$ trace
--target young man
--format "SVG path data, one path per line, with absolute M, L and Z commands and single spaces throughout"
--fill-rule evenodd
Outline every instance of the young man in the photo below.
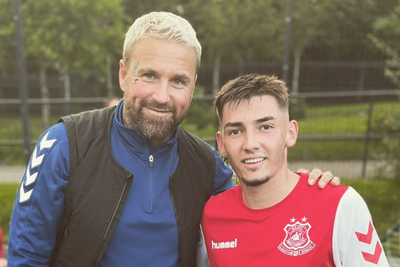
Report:
M 223 157 L 227 157 L 240 181 L 240 185 L 219 195 L 210 198 L 203 211 L 202 226 L 211 266 L 384 266 L 389 266 L 381 244 L 373 226 L 370 214 L 364 201 L 354 189 L 344 186 L 335 187 L 328 186 L 324 191 L 305 185 L 308 175 L 293 172 L 288 169 L 287 158 L 288 148 L 295 144 L 298 132 L 298 122 L 289 119 L 287 89 L 284 83 L 273 76 L 250 74 L 229 81 L 216 96 L 215 106 L 222 130 L 217 133 L 218 146 Z
M 44 132 L 37 143 L 17 194 L 11 222 L 9 253 L 9 266 L 189 266 L 195 266 L 201 214 L 204 204 L 212 194 L 217 194 L 232 187 L 231 178 L 232 172 L 223 162 L 216 151 L 202 141 L 178 127 L 189 111 L 201 58 L 201 46 L 191 25 L 183 18 L 167 12 L 152 12 L 137 19 L 127 32 L 119 73 L 120 87 L 124 94 L 123 99 L 116 106 L 63 117 L 61 122 Z M 328 173 L 322 177 L 326 183 L 332 174 Z

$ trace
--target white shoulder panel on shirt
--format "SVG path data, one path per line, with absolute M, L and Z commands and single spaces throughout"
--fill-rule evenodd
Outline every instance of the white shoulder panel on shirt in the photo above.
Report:
M 350 267 L 355 266 L 389 266 L 389 265 L 378 236 L 373 225 L 371 215 L 364 200 L 351 186 L 342 197 L 337 208 L 334 225 L 332 241 L 333 248 L 333 255 L 336 266 L 346 266 Z

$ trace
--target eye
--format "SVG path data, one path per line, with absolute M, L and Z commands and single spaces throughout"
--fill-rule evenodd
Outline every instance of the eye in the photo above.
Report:
M 176 79 L 171 80 L 171 85 L 178 89 L 181 89 L 186 87 L 186 82 L 183 80 L 178 78 Z
M 149 80 L 151 80 L 155 79 L 155 76 L 154 75 L 150 73 L 147 73 L 142 76 Z
M 233 135 L 237 135 L 242 131 L 235 129 L 233 130 L 228 131 L 228 135 L 233 136 Z
M 260 128 L 263 130 L 268 130 L 274 128 L 270 125 L 262 125 Z
M 183 81 L 179 79 L 176 79 L 171 82 L 176 85 L 179 85 L 183 84 Z

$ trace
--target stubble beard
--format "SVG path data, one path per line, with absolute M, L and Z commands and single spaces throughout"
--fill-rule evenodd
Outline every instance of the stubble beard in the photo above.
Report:
M 143 100 L 139 103 L 139 107 L 134 107 L 133 103 L 127 105 L 128 101 L 124 101 L 123 115 L 125 124 L 129 127 L 133 128 L 140 132 L 147 138 L 152 141 L 153 144 L 157 144 L 165 141 L 171 138 L 174 134 L 177 128 L 187 115 L 189 108 L 181 114 L 177 114 L 176 108 L 173 106 L 168 106 L 168 104 L 160 104 L 156 102 L 151 102 L 147 100 Z M 151 116 L 146 116 L 143 112 L 143 107 L 149 107 L 156 108 L 162 110 L 167 110 L 172 113 L 172 116 L 164 117 Z
M 240 182 L 244 184 L 249 187 L 254 187 L 262 185 L 268 182 L 269 181 L 271 177 L 270 176 L 266 176 L 266 177 L 249 180 L 244 177 L 239 178 Z

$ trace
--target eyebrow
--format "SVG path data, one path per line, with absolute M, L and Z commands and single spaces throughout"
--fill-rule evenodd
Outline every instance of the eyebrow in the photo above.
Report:
M 148 74 L 158 75 L 158 72 L 155 70 L 151 68 L 147 67 L 143 67 L 135 69 L 135 71 L 137 74 L 150 73 Z M 191 80 L 189 76 L 183 73 L 182 74 L 178 74 L 174 75 L 172 79 L 175 80 L 175 79 L 179 79 L 187 83 Z M 139 65 L 138 67 L 140 67 Z
M 156 71 L 152 69 L 147 67 L 143 67 L 137 66 L 138 67 L 134 69 L 134 70 L 133 74 L 137 73 L 137 74 L 141 73 L 139 74 L 144 73 L 157 73 Z M 136 67 L 136 65 L 134 66 Z
M 243 126 L 243 123 L 239 122 L 229 122 L 224 125 L 224 129 L 231 127 L 239 127 Z
M 224 129 L 231 127 L 242 127 L 243 125 L 243 123 L 241 122 L 229 122 L 224 125 Z M 270 121 L 275 119 L 275 117 L 271 116 L 266 116 L 268 117 L 264 117 L 256 120 L 256 124 L 260 124 L 265 122 Z
M 276 118 L 272 116 L 266 116 L 268 117 L 264 117 L 256 120 L 256 124 L 257 122 L 258 124 L 272 120 L 273 120 Z

